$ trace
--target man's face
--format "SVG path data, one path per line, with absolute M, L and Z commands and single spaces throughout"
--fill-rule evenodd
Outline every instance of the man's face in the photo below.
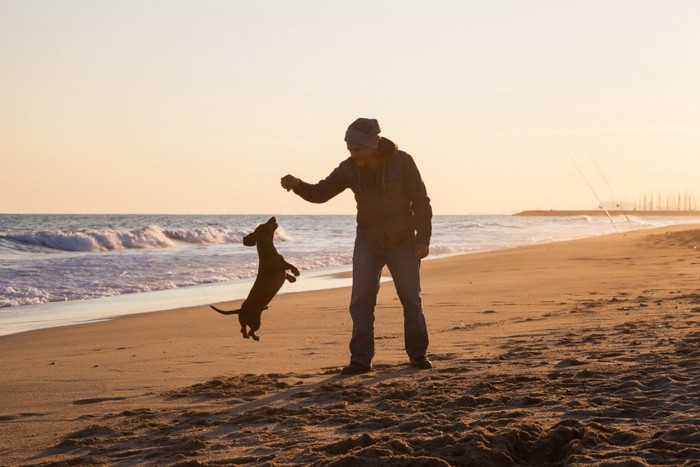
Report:
M 366 165 L 370 167 L 376 166 L 376 158 L 372 149 L 361 145 L 356 143 L 347 142 L 347 148 L 350 153 L 351 157 L 357 166 L 362 167 Z

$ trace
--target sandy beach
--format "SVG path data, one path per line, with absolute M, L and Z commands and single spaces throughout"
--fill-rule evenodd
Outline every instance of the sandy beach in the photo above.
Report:
M 700 465 L 700 225 L 686 225 L 432 260 L 423 264 L 424 305 L 430 333 L 433 370 L 412 370 L 404 353 L 401 309 L 391 283 L 382 284 L 376 315 L 377 352 L 372 373 L 347 378 L 338 372 L 347 363 L 350 328 L 347 288 L 279 295 L 264 314 L 259 343 L 241 338 L 236 317 L 224 317 L 200 306 L 0 337 L 4 375 L 0 384 L 0 465 L 26 465 L 444 465 Z

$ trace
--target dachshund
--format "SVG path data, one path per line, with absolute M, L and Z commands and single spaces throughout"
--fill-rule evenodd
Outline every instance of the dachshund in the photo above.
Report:
M 256 246 L 259 259 L 258 273 L 251 290 L 239 309 L 227 311 L 210 305 L 215 311 L 225 315 L 237 314 L 241 325 L 241 332 L 244 338 L 252 337 L 255 341 L 259 341 L 259 337 L 254 333 L 260 328 L 262 312 L 267 309 L 269 304 L 281 288 L 285 281 L 295 282 L 300 273 L 298 269 L 284 260 L 283 256 L 278 253 L 273 243 L 274 233 L 278 226 L 275 217 L 271 217 L 266 223 L 260 225 L 250 234 L 243 238 L 243 245 L 248 246 Z M 286 270 L 290 270 L 294 275 L 289 274 Z

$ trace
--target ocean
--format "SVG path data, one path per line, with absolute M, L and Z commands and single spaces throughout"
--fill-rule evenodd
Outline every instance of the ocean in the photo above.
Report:
M 271 216 L 261 215 L 0 215 L 0 336 L 36 329 L 108 319 L 124 315 L 245 298 L 257 271 L 257 250 L 241 245 L 242 238 Z M 614 217 L 614 223 L 604 216 L 544 217 L 524 217 L 503 215 L 434 216 L 431 258 L 493 250 L 538 243 L 566 240 L 676 224 L 700 223 L 700 217 Z M 335 272 L 350 271 L 356 219 L 351 215 L 276 215 L 279 225 L 275 241 L 278 251 L 303 273 L 295 284 L 285 283 L 282 293 L 350 285 L 350 280 L 337 278 Z

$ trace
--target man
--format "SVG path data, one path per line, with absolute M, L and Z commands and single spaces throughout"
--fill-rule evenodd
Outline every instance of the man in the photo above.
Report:
M 359 118 L 350 125 L 344 136 L 350 157 L 342 162 L 328 177 L 315 184 L 309 184 L 291 175 L 284 176 L 281 180 L 282 187 L 313 203 L 323 203 L 349 188 L 354 192 L 357 205 L 357 230 L 353 256 L 353 278 L 350 310 L 353 326 L 350 348 L 351 356 L 350 364 L 342 369 L 342 374 L 358 374 L 372 371 L 371 362 L 374 356 L 374 313 L 382 269 L 386 265 L 391 273 L 398 295 L 403 307 L 405 348 L 412 366 L 421 369 L 429 369 L 433 366 L 426 356 L 429 341 L 420 292 L 420 260 L 428 256 L 431 233 L 432 208 L 423 181 L 412 157 L 399 149 L 392 141 L 380 136 L 380 127 L 376 119 Z

